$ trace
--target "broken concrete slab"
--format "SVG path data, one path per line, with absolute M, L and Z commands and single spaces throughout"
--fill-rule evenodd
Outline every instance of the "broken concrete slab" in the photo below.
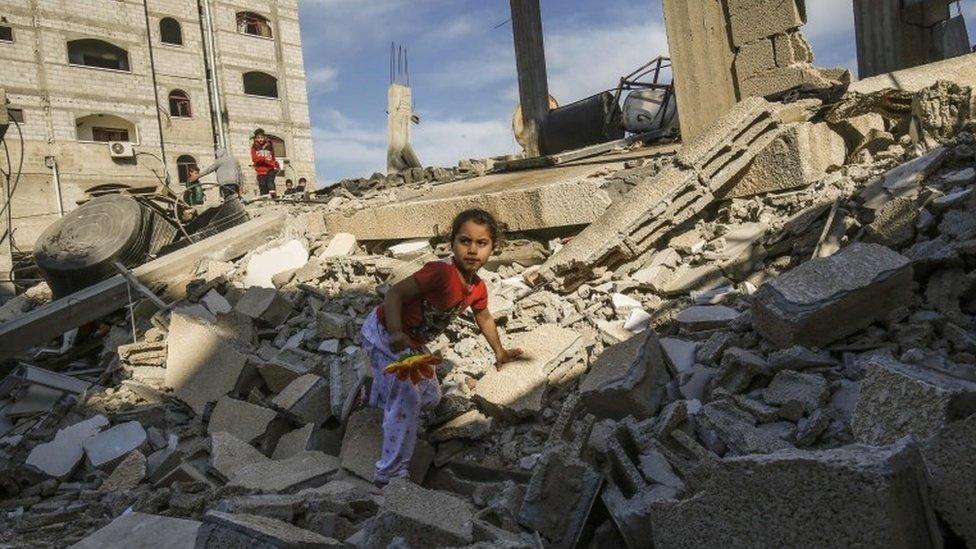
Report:
M 491 430 L 493 419 L 484 415 L 480 411 L 473 409 L 449 421 L 435 430 L 430 437 L 431 442 L 441 442 L 453 439 L 461 439 L 476 440 L 485 437 Z
M 277 441 L 272 458 L 278 460 L 286 459 L 306 451 L 314 450 L 314 442 L 313 438 L 316 426 L 312 423 L 309 423 L 300 428 L 285 434 Z
M 917 448 L 911 443 L 904 442 L 892 446 L 877 448 L 857 445 L 817 452 L 787 450 L 771 454 L 734 457 L 717 462 L 698 494 L 686 500 L 658 502 L 651 505 L 651 521 L 654 526 L 654 545 L 658 547 L 685 548 L 747 546 L 756 547 L 939 547 L 941 542 L 934 519 L 924 497 L 922 460 Z
M 444 492 L 424 489 L 406 480 L 394 479 L 382 490 L 384 500 L 379 512 L 368 527 L 366 547 L 386 547 L 398 537 L 411 547 L 465 546 L 473 542 L 472 510 L 466 502 L 459 498 Z
M 861 194 L 865 207 L 872 209 L 879 209 L 893 198 L 915 198 L 918 194 L 925 179 L 938 170 L 951 153 L 945 147 L 937 147 L 931 151 L 908 162 L 902 164 L 892 169 L 865 187 Z
M 296 360 L 290 360 L 289 354 L 282 352 L 277 355 L 269 361 L 258 365 L 258 371 L 270 390 L 275 393 L 279 393 L 295 380 L 308 372 L 308 368 L 304 362 Z
M 131 421 L 118 425 L 85 439 L 82 444 L 89 463 L 94 467 L 105 470 L 111 470 L 130 453 L 147 445 L 148 438 L 145 430 L 138 421 Z
M 693 367 L 696 361 L 696 354 L 701 344 L 694 341 L 690 341 L 674 338 L 661 338 L 660 341 L 664 355 L 671 367 L 671 371 L 679 374 L 689 370 Z
M 828 368 L 836 366 L 838 363 L 829 353 L 816 351 L 800 345 L 796 345 L 789 348 L 775 351 L 769 354 L 768 363 L 770 371 L 774 373 L 783 370 L 788 370 L 801 371 L 813 368 Z
M 693 306 L 683 310 L 676 315 L 675 320 L 682 328 L 693 332 L 724 328 L 728 327 L 730 323 L 740 316 L 740 313 L 734 309 L 720 305 L 712 305 L 708 306 Z
M 223 334 L 213 325 L 191 315 L 174 312 L 171 316 L 167 347 L 166 386 L 175 390 L 176 396 L 185 402 L 198 414 L 202 415 L 208 403 L 215 401 L 231 392 L 235 387 L 247 362 L 247 357 L 238 350 L 233 339 Z
M 757 40 L 794 30 L 804 25 L 806 21 L 805 0 L 769 0 L 727 0 L 728 17 L 733 43 L 736 47 L 741 47 Z
M 324 484 L 339 468 L 339 459 L 321 452 L 304 452 L 284 460 L 271 460 L 249 464 L 239 469 L 227 485 L 255 492 L 270 493 L 293 493 L 299 490 Z
M 284 322 L 292 312 L 293 308 L 292 304 L 275 289 L 255 286 L 247 289 L 233 309 L 252 319 L 260 321 L 271 326 L 278 326 Z
M 234 514 L 211 510 L 207 512 L 199 529 L 196 540 L 196 549 L 243 549 L 249 547 L 261 547 L 286 549 L 340 549 L 345 547 L 344 543 L 298 527 L 283 521 L 263 516 L 246 514 Z
M 782 349 L 797 344 L 813 347 L 820 347 L 865 328 L 873 322 L 883 319 L 895 309 L 911 301 L 913 274 L 911 264 L 907 258 L 879 245 L 856 243 L 829 257 L 813 259 L 766 283 L 755 294 L 752 307 L 754 328 L 765 338 Z
M 972 487 L 976 485 L 976 467 L 972 467 L 972 456 L 976 454 L 976 414 L 972 414 L 968 418 L 949 424 L 922 445 L 922 452 L 927 467 L 930 493 L 937 513 L 956 537 L 961 539 L 970 546 L 976 545 L 976 509 L 973 505 L 973 496 Z
M 147 469 L 147 461 L 145 455 L 138 451 L 133 451 L 124 459 L 102 483 L 99 487 L 99 491 L 104 492 L 132 490 L 146 477 Z
M 892 248 L 899 249 L 910 243 L 915 239 L 917 222 L 919 215 L 919 207 L 914 199 L 899 198 L 889 201 L 877 210 L 873 221 L 865 227 L 865 242 L 876 243 Z
M 229 313 L 232 309 L 230 303 L 220 294 L 215 290 L 211 289 L 200 301 L 212 314 L 216 315 Z
M 654 331 L 650 329 L 623 342 L 608 347 L 596 360 L 580 386 L 580 394 L 583 402 L 589 412 L 601 418 L 621 419 L 629 415 L 641 420 L 653 416 L 661 406 L 666 395 L 666 386 L 671 378 L 660 341 Z
M 252 255 L 248 261 L 244 283 L 245 287 L 257 286 L 271 289 L 275 288 L 272 280 L 273 276 L 286 271 L 299 268 L 306 264 L 309 258 L 308 252 L 300 240 L 291 240 L 281 245 Z
M 799 373 L 791 370 L 783 370 L 776 374 L 768 387 L 764 389 L 762 395 L 765 402 L 775 405 L 786 406 L 797 402 L 805 412 L 810 413 L 824 405 L 829 397 L 829 385 L 826 379 L 820 375 Z
M 976 383 L 948 375 L 926 367 L 903 363 L 889 357 L 873 356 L 866 363 L 866 375 L 861 385 L 860 394 L 851 427 L 857 441 L 877 445 L 888 444 L 909 434 L 923 440 L 935 435 L 946 425 L 976 412 Z
M 318 337 L 323 338 L 332 338 L 341 339 L 352 338 L 355 331 L 352 318 L 347 315 L 323 311 L 317 315 Z
M 586 463 L 555 448 L 544 453 L 536 467 L 528 486 L 517 517 L 520 524 L 538 532 L 551 542 L 553 547 L 572 547 L 576 545 L 603 482 L 602 476 Z
M 211 436 L 211 443 L 210 452 L 211 460 L 210 465 L 223 479 L 231 479 L 244 467 L 257 463 L 264 464 L 270 460 L 255 448 L 249 444 L 228 433 L 222 432 L 214 432 Z
M 186 549 L 195 547 L 195 542 L 201 523 L 196 521 L 137 512 L 128 512 L 121 515 L 105 526 L 97 530 L 72 546 L 71 549 L 102 549 L 111 548 L 142 549 Z
M 759 454 L 767 454 L 792 447 L 788 442 L 771 435 L 760 429 L 756 428 L 754 416 L 739 409 L 729 400 L 722 400 L 710 403 L 704 406 L 701 412 L 696 416 L 703 425 L 714 432 L 725 444 L 734 455 Z
M 246 442 L 251 442 L 264 434 L 270 423 L 277 415 L 275 411 L 249 402 L 235 399 L 225 396 L 218 401 L 213 411 L 206 431 L 210 434 L 218 432 L 226 432 Z
M 313 374 L 306 374 L 293 381 L 272 400 L 272 404 L 288 415 L 305 423 L 313 423 L 319 426 L 332 416 L 330 401 L 330 393 L 327 381 L 320 376 Z
M 372 481 L 376 463 L 381 455 L 383 435 L 382 430 L 382 410 L 375 408 L 364 408 L 354 412 L 349 416 L 341 446 L 339 459 L 343 469 L 367 481 Z M 422 482 L 432 461 L 432 448 L 422 440 L 418 440 L 409 468 L 410 477 L 413 482 L 418 483 Z
M 547 377 L 552 369 L 578 352 L 582 337 L 577 332 L 554 325 L 547 324 L 521 335 L 511 346 L 523 349 L 524 354 L 521 359 L 505 365 L 500 369 L 491 369 L 479 380 L 472 399 L 489 415 L 511 419 L 531 416 L 541 411 L 547 386 Z
M 721 361 L 721 371 L 715 382 L 716 387 L 720 387 L 734 394 L 745 392 L 749 387 L 753 379 L 760 374 L 767 372 L 768 368 L 766 361 L 756 354 L 742 348 L 730 348 L 723 355 Z
M 110 423 L 104 415 L 98 415 L 59 430 L 50 442 L 40 444 L 34 447 L 28 456 L 25 464 L 39 470 L 45 474 L 60 479 L 64 478 L 72 473 L 84 457 L 83 443 L 87 439 L 95 435 Z
M 353 254 L 356 248 L 357 242 L 356 235 L 341 232 L 334 235 L 324 249 L 318 256 L 322 259 L 329 259 L 347 256 Z

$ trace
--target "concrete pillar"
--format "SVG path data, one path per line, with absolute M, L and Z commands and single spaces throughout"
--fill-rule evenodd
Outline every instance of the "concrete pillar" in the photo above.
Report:
M 387 171 L 389 176 L 407 168 L 421 167 L 419 162 L 410 144 L 410 134 L 413 115 L 412 106 L 412 91 L 410 87 L 399 84 L 391 84 L 388 91 L 388 160 Z
M 949 0 L 854 0 L 854 12 L 859 74 L 860 79 L 941 60 L 946 57 L 945 48 L 938 44 L 937 30 L 950 18 Z
M 539 0 L 510 0 L 520 99 L 523 120 L 527 141 L 526 151 L 529 157 L 540 156 L 539 140 L 542 124 L 549 111 L 549 96 L 540 5 Z
M 690 141 L 710 124 L 726 113 L 738 100 L 736 85 L 733 75 L 733 63 L 735 58 L 729 26 L 726 21 L 725 8 L 722 0 L 664 0 L 664 12 L 683 142 Z

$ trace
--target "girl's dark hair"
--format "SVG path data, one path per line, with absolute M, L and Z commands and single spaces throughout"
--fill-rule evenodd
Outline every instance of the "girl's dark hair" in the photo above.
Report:
M 461 212 L 453 220 L 449 241 L 453 243 L 456 236 L 463 224 L 469 221 L 485 226 L 488 228 L 493 245 L 498 245 L 501 231 L 500 225 L 493 215 L 483 209 L 473 208 Z

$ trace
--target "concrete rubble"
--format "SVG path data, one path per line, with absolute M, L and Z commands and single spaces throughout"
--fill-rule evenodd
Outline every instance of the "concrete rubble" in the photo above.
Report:
M 848 76 L 816 68 L 800 28 L 806 12 L 801 1 L 723 0 L 707 43 L 730 73 L 714 87 L 733 100 L 717 112 L 704 107 L 685 144 L 629 148 L 581 165 L 486 175 L 493 162 L 346 181 L 305 201 L 250 204 L 251 215 L 286 212 L 287 226 L 277 238 L 256 240 L 233 262 L 203 260 L 168 284 L 164 311 L 146 301 L 107 316 L 63 350 L 60 335 L 16 359 L 72 379 L 7 389 L 0 443 L 0 546 L 141 547 L 151 538 L 174 547 L 468 547 L 704 547 L 923 547 L 976 545 L 971 458 L 976 442 L 976 141 L 965 89 L 927 81 L 892 91 L 864 83 L 857 94 L 834 88 Z M 362 403 L 372 373 L 359 329 L 390 285 L 450 251 L 440 234 L 460 207 L 486 205 L 507 219 L 511 234 L 482 272 L 503 342 L 524 348 L 527 357 L 498 368 L 472 317 L 465 313 L 428 346 L 444 358 L 437 371 L 443 400 L 423 416 L 409 478 L 378 489 L 371 480 L 382 442 L 382 412 Z M 665 2 L 669 28 L 692 3 Z M 31 306 L 23 298 L 13 318 Z

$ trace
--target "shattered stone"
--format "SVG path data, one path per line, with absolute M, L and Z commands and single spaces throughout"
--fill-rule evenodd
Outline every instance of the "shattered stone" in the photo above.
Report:
M 537 466 L 528 485 L 518 516 L 518 521 L 524 526 L 538 532 L 558 547 L 573 547 L 577 542 L 595 501 L 602 481 L 601 476 L 585 463 L 555 450 L 551 450 L 544 453 Z
M 339 467 L 339 459 L 320 452 L 304 452 L 283 460 L 268 460 L 245 465 L 236 472 L 227 486 L 239 488 L 254 492 L 269 493 L 293 493 L 302 489 L 323 484 Z
M 675 473 L 671 465 L 661 453 L 651 450 L 641 454 L 639 459 L 640 463 L 640 471 L 649 482 L 654 482 L 680 490 L 684 490 L 684 483 Z
M 739 348 L 731 348 L 724 353 L 721 362 L 721 372 L 715 382 L 717 387 L 721 387 L 733 394 L 745 392 L 756 376 L 767 371 L 768 367 L 766 361 L 752 352 Z
M 270 326 L 278 326 L 285 322 L 293 310 L 292 304 L 280 294 L 277 290 L 260 287 L 252 287 L 247 290 L 234 307 L 236 311 L 252 319 L 261 321 Z
M 784 370 L 777 373 L 767 388 L 763 390 L 763 398 L 767 403 L 777 405 L 786 405 L 794 402 L 799 403 L 804 411 L 811 413 L 825 404 L 829 396 L 829 387 L 826 379 L 819 375 L 799 373 L 791 370 Z
M 271 289 L 275 288 L 271 277 L 277 274 L 302 267 L 309 260 L 309 255 L 304 245 L 299 240 L 291 240 L 281 245 L 252 255 L 248 261 L 246 268 L 246 275 L 244 281 L 244 287 L 258 286 Z
M 714 364 L 718 363 L 726 349 L 731 345 L 735 338 L 734 334 L 722 331 L 712 334 L 706 342 L 699 347 L 696 353 L 696 360 L 705 364 Z
M 384 501 L 379 512 L 368 527 L 366 547 L 387 547 L 395 538 L 400 538 L 412 547 L 463 546 L 473 542 L 473 513 L 464 501 L 446 493 L 422 488 L 402 479 L 393 479 L 383 490 Z
M 220 294 L 212 289 L 201 298 L 201 302 L 209 311 L 215 315 L 225 314 L 230 312 L 232 308 L 228 301 Z
M 971 414 L 968 418 L 949 424 L 922 445 L 922 452 L 927 466 L 930 492 L 935 510 L 954 535 L 970 546 L 976 544 L 976 509 L 973 505 L 972 488 L 976 483 L 976 468 L 972 467 L 972 457 L 976 451 L 976 414 Z
M 293 381 L 272 400 L 272 404 L 289 415 L 305 423 L 322 424 L 331 417 L 330 393 L 328 384 L 324 378 L 314 374 L 306 374 Z
M 211 435 L 211 443 L 210 454 L 211 458 L 210 465 L 219 475 L 225 479 L 233 478 L 236 473 L 246 466 L 256 463 L 264 463 L 268 461 L 267 457 L 262 454 L 254 447 L 228 433 L 222 432 L 216 432 Z
M 354 234 L 347 233 L 337 233 L 329 242 L 319 257 L 323 259 L 331 259 L 351 255 L 355 251 L 357 244 L 357 240 Z
M 315 430 L 315 424 L 310 423 L 300 428 L 285 434 L 278 441 L 275 447 L 272 457 L 276 460 L 281 460 L 286 459 L 310 450 L 314 450 L 314 444 L 313 437 Z
M 82 444 L 89 462 L 93 467 L 101 469 L 112 469 L 130 453 L 147 445 L 147 435 L 141 424 L 137 421 L 129 421 L 115 426 L 85 439 Z
M 797 427 L 796 435 L 796 447 L 806 447 L 812 445 L 829 426 L 831 421 L 828 415 L 822 409 L 818 409 L 807 418 L 800 420 Z
M 580 395 L 588 411 L 598 417 L 620 419 L 629 415 L 641 419 L 653 416 L 661 406 L 666 393 L 665 386 L 672 379 L 664 360 L 661 344 L 653 330 L 648 330 L 642 334 L 608 348 L 599 356 L 580 386 Z
M 828 353 L 818 352 L 800 345 L 795 345 L 786 349 L 779 350 L 772 352 L 769 356 L 769 368 L 773 373 L 785 370 L 801 371 L 814 368 L 829 368 L 837 365 L 837 361 L 831 357 Z
M 942 542 L 934 536 L 938 530 L 924 496 L 922 458 L 912 443 L 902 442 L 895 445 L 881 448 L 854 446 L 816 452 L 788 450 L 771 454 L 736 457 L 720 461 L 694 497 L 679 501 L 662 501 L 651 505 L 651 521 L 654 526 L 654 546 L 681 548 L 748 546 L 753 547 L 938 547 Z
M 225 396 L 219 400 L 211 415 L 207 430 L 210 435 L 219 432 L 226 432 L 245 442 L 251 442 L 265 433 L 270 423 L 277 415 L 274 410 Z
M 726 306 L 718 305 L 713 306 L 693 306 L 683 310 L 675 318 L 676 322 L 682 327 L 693 332 L 716 329 L 720 329 L 728 327 L 735 319 L 739 317 L 739 312 Z
M 352 331 L 353 326 L 351 318 L 345 315 L 324 311 L 319 313 L 317 317 L 318 335 L 321 338 L 332 338 L 339 339 L 350 338 L 353 336 Z
M 217 511 L 208 511 L 204 517 L 196 539 L 196 549 L 243 549 L 252 547 L 320 549 L 340 549 L 345 547 L 344 543 L 298 527 L 283 521 L 272 518 L 247 514 L 234 514 Z
M 431 442 L 442 442 L 447 440 L 460 438 L 462 439 L 475 440 L 483 438 L 490 432 L 493 419 L 486 416 L 477 410 L 471 410 L 453 419 L 433 432 L 430 437 Z
M 737 455 L 752 454 L 765 454 L 792 447 L 789 443 L 756 428 L 753 416 L 736 408 L 730 401 L 724 400 L 710 403 L 704 406 L 698 417 L 703 425 L 715 432 L 725 445 Z
M 761 286 L 753 300 L 753 326 L 763 337 L 782 348 L 798 344 L 810 347 L 820 347 L 864 328 L 874 322 L 885 318 L 895 309 L 910 303 L 912 288 L 912 268 L 908 259 L 886 248 L 873 244 L 853 244 L 831 257 L 814 259 Z
M 887 203 L 876 211 L 874 219 L 865 229 L 865 242 L 880 244 L 889 247 L 899 249 L 912 242 L 915 238 L 916 226 L 919 216 L 919 208 L 913 199 L 897 198 Z
M 28 456 L 26 465 L 31 466 L 52 477 L 60 479 L 67 477 L 75 470 L 84 457 L 83 442 L 98 433 L 109 424 L 108 419 L 102 415 L 98 415 L 59 430 L 52 441 L 35 446 Z
M 660 341 L 665 357 L 670 365 L 672 371 L 679 374 L 689 370 L 694 366 L 697 351 L 701 343 L 673 338 L 661 338 Z
M 867 373 L 861 385 L 860 394 L 852 424 L 852 430 L 858 441 L 876 445 L 889 444 L 909 434 L 922 440 L 934 436 L 943 426 L 976 412 L 976 383 L 954 377 L 925 367 L 902 363 L 888 357 L 876 356 L 867 361 Z
M 89 535 L 71 547 L 75 549 L 103 549 L 111 547 L 134 549 L 184 549 L 195 546 L 197 535 L 201 525 L 198 521 L 134 512 L 128 512 L 122 514 L 105 526 Z

